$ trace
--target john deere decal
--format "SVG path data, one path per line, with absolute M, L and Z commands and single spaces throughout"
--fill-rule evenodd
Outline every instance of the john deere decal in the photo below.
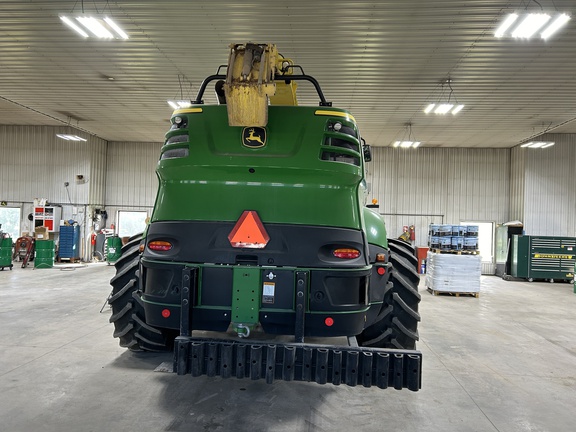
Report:
M 263 147 L 266 143 L 266 129 L 259 127 L 244 127 L 242 134 L 242 143 L 245 147 L 252 148 L 258 148 Z

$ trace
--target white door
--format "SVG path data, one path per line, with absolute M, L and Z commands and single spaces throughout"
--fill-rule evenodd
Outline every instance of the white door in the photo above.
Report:
M 494 253 L 494 222 L 489 222 L 466 221 L 461 223 L 461 225 L 476 225 L 479 227 L 478 238 L 478 245 L 482 259 L 482 274 L 492 275 L 495 274 Z

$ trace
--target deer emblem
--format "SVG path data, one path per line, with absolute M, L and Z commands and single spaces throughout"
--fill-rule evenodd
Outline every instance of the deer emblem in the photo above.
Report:
M 261 147 L 265 145 L 266 139 L 266 130 L 262 128 L 258 128 L 258 132 L 254 126 L 250 128 L 245 128 L 243 132 L 243 144 L 248 147 Z

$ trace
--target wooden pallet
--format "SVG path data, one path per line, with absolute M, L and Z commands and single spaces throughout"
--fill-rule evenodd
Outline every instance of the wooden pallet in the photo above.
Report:
M 458 292 L 448 291 L 434 290 L 428 287 L 427 290 L 432 294 L 437 296 L 438 295 L 442 294 L 451 295 L 456 297 L 460 297 L 460 295 L 465 296 L 472 296 L 476 298 L 479 298 L 479 292 Z
M 442 249 L 432 249 L 429 251 L 436 253 L 441 254 L 445 254 L 466 255 L 477 255 L 481 252 L 478 250 L 457 250 L 459 251 L 454 250 Z
M 80 258 L 76 258 L 62 257 L 58 257 L 57 260 L 58 263 L 62 262 L 67 261 L 71 263 L 73 263 L 80 262 Z

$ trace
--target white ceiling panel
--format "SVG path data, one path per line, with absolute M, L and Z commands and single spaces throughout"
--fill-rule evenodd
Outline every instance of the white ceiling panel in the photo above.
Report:
M 446 0 L 336 1 L 275 1 L 255 0 L 247 2 L 218 1 L 0 1 L 0 124 L 71 124 L 109 141 L 161 141 L 171 112 L 166 99 L 193 98 L 202 80 L 227 61 L 228 44 L 252 41 L 276 43 L 281 53 L 293 59 L 320 82 L 327 99 L 353 113 L 367 142 L 381 147 L 406 136 L 406 123 L 412 123 L 412 137 L 431 147 L 510 147 L 545 131 L 576 134 L 576 20 L 572 20 L 559 34 L 549 40 L 522 41 L 493 38 L 493 32 L 504 13 L 522 9 L 540 11 L 535 1 Z M 129 41 L 102 41 L 80 38 L 60 21 L 59 14 L 83 11 L 88 14 L 104 12 L 114 18 L 130 35 Z M 452 78 L 453 97 L 467 106 L 456 116 L 424 115 L 423 110 L 441 91 L 441 81 Z M 544 10 L 574 12 L 574 0 L 539 0 Z M 302 86 L 302 101 L 315 103 L 316 99 Z M 214 100 L 207 94 L 206 103 Z

